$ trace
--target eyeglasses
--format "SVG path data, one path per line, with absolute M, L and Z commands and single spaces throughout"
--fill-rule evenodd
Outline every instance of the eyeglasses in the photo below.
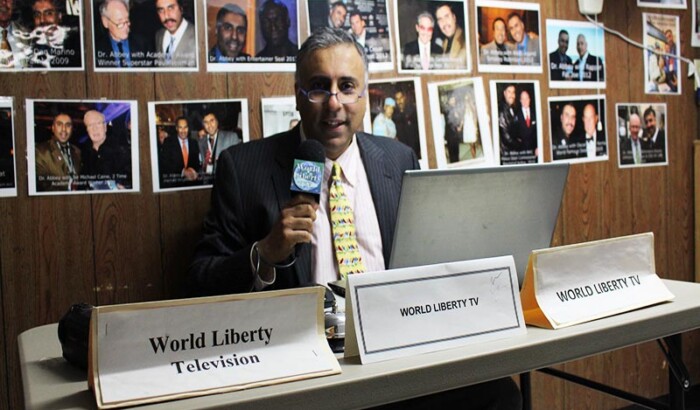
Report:
M 434 28 L 429 26 L 418 25 L 419 29 L 420 30 L 422 31 L 433 32 Z
M 130 26 L 130 20 L 128 20 L 128 19 L 122 22 L 118 23 L 106 16 L 103 16 L 118 29 L 122 29 L 125 27 Z
M 362 92 L 358 93 L 354 90 L 350 91 L 344 91 L 333 93 L 322 89 L 310 90 L 309 91 L 299 88 L 300 92 L 311 102 L 320 104 L 328 102 L 331 96 L 335 96 L 340 104 L 347 105 L 357 103 L 360 98 L 362 98 L 366 88 Z

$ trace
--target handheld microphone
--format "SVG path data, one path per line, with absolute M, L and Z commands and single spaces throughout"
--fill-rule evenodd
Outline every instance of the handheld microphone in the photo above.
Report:
M 322 144 L 316 140 L 308 139 L 301 143 L 297 149 L 294 162 L 292 179 L 290 189 L 293 196 L 296 193 L 302 193 L 312 195 L 317 203 L 319 202 L 323 178 L 325 157 L 325 150 Z

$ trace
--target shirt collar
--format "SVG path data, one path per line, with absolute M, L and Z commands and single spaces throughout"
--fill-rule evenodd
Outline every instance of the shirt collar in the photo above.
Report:
M 170 37 L 174 37 L 175 41 L 179 41 L 179 40 L 183 35 L 185 31 L 187 28 L 188 24 L 187 20 L 183 17 L 182 21 L 179 28 L 176 30 L 175 34 L 171 34 L 166 28 L 165 32 L 166 36 L 165 37 L 168 41 L 169 42 Z

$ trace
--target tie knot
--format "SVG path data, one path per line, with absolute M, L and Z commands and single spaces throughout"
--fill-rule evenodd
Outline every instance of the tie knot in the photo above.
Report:
M 333 162 L 333 169 L 332 176 L 333 180 L 340 180 L 342 172 L 342 169 L 339 163 L 337 162 Z

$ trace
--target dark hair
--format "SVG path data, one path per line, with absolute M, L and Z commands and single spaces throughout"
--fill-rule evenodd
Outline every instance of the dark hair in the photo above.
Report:
M 493 21 L 492 25 L 492 29 L 495 30 L 495 25 L 498 21 L 502 22 L 504 26 L 507 26 L 506 22 L 500 17 L 498 17 Z
M 513 12 L 508 15 L 507 21 L 509 21 L 514 17 L 516 17 L 522 22 L 520 23 L 524 23 L 522 16 L 518 13 L 517 12 Z
M 177 123 L 182 120 L 186 122 L 188 129 L 190 125 L 189 122 L 189 120 L 184 116 L 179 116 L 175 121 L 176 127 L 177 125 Z
M 362 15 L 359 11 L 360 10 L 354 10 L 354 11 L 350 13 L 350 19 L 354 16 L 359 16 L 361 20 L 365 20 L 364 19 Z
M 242 8 L 235 4 L 227 3 L 218 10 L 216 17 L 217 30 L 222 21 L 227 14 L 231 13 L 242 16 L 244 20 L 246 28 L 248 24 L 247 20 L 247 16 Z
M 643 116 L 644 118 L 648 115 L 650 114 L 654 116 L 655 119 L 656 117 L 656 113 L 654 109 L 650 106 L 648 108 L 644 110 Z
M 562 31 L 561 29 L 558 35 L 558 37 L 561 37 L 562 34 L 566 34 L 568 36 L 569 34 L 567 30 L 562 29 Z
M 352 36 L 344 30 L 340 29 L 325 27 L 321 27 L 313 32 L 301 46 L 297 54 L 295 80 L 299 82 L 299 74 L 304 63 L 308 56 L 317 50 L 327 49 L 338 45 L 349 44 L 354 47 L 362 59 L 365 70 L 365 80 L 367 80 L 368 72 L 368 61 L 363 47 L 358 44 Z
M 343 7 L 346 11 L 347 13 L 347 7 L 343 2 L 343 1 L 338 0 L 340 1 L 335 1 L 335 2 L 331 4 L 330 10 L 332 11 L 333 10 L 337 7 Z
M 259 13 L 261 21 L 263 21 L 262 17 L 265 11 L 270 8 L 279 8 L 283 13 L 283 18 L 287 20 L 289 19 L 289 12 L 287 8 L 281 1 L 277 0 L 266 0 L 262 7 L 260 8 Z

